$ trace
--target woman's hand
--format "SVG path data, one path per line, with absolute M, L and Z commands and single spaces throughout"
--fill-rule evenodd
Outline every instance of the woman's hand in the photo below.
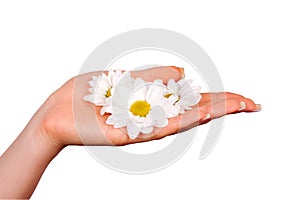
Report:
M 128 135 L 121 131 L 105 123 L 107 115 L 100 116 L 99 111 L 100 107 L 95 107 L 94 105 L 83 100 L 83 98 L 88 92 L 89 87 L 88 82 L 94 74 L 98 76 L 99 72 L 94 72 L 81 75 L 71 79 L 59 89 L 51 95 L 35 114 L 22 132 L 14 142 L 0 158 L 0 198 L 30 198 L 38 182 L 44 171 L 53 158 L 67 145 L 122 145 L 159 139 L 188 129 L 198 125 L 206 123 L 211 120 L 228 114 L 242 112 L 251 112 L 260 110 L 260 105 L 257 105 L 251 100 L 239 95 L 230 93 L 210 93 L 202 94 L 202 98 L 198 105 L 194 106 L 192 110 L 187 111 L 185 114 L 169 119 L 168 126 L 161 129 L 154 129 L 154 133 L 149 135 L 143 135 L 133 140 L 129 139 Z M 178 80 L 184 77 L 183 69 L 174 67 L 163 67 L 131 72 L 133 78 L 141 77 L 146 81 L 152 81 L 156 79 L 162 79 L 165 84 L 170 79 Z
M 105 123 L 108 115 L 101 116 L 99 111 L 101 107 L 92 104 L 83 100 L 83 98 L 88 92 L 89 87 L 88 82 L 92 76 L 100 74 L 94 71 L 93 73 L 83 74 L 71 79 L 51 96 L 46 103 L 48 108 L 43 117 L 43 133 L 55 143 L 60 146 L 73 145 L 122 145 L 159 139 L 188 129 L 198 125 L 206 123 L 211 120 L 228 114 L 240 112 L 250 112 L 260 110 L 260 106 L 255 104 L 252 100 L 246 98 L 240 95 L 229 93 L 208 93 L 202 94 L 202 98 L 198 105 L 183 115 L 169 119 L 169 125 L 161 129 L 155 129 L 154 133 L 149 135 L 143 135 L 133 140 L 128 137 L 121 129 L 116 129 L 112 126 Z M 160 67 L 139 71 L 135 71 L 131 72 L 131 76 L 135 78 L 140 77 L 147 81 L 152 81 L 156 79 L 162 79 L 165 83 L 170 79 L 178 80 L 184 77 L 183 68 L 171 67 Z

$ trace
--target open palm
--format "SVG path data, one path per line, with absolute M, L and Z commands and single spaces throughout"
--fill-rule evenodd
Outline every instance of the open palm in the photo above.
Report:
M 141 134 L 138 138 L 132 140 L 125 134 L 125 130 L 117 129 L 112 126 L 105 123 L 108 115 L 100 116 L 100 107 L 84 101 L 83 98 L 87 93 L 89 87 L 88 82 L 92 76 L 100 74 L 97 72 L 92 72 L 75 77 L 71 79 L 64 85 L 54 93 L 50 97 L 45 103 L 48 107 L 44 121 L 44 132 L 55 142 L 61 145 L 68 145 L 72 144 L 81 145 L 122 145 L 159 139 L 191 128 L 208 122 L 213 119 L 223 116 L 227 114 L 242 112 L 251 112 L 260 110 L 260 105 L 255 104 L 252 100 L 236 94 L 230 93 L 202 93 L 202 98 L 198 105 L 194 106 L 192 110 L 187 111 L 185 114 L 169 119 L 169 125 L 161 129 L 155 128 L 152 134 L 148 135 Z M 183 76 L 183 69 L 175 67 L 160 67 L 144 70 L 131 72 L 131 76 L 135 78 L 139 77 L 147 81 L 152 81 L 156 79 L 162 79 L 165 84 L 169 79 L 180 80 Z

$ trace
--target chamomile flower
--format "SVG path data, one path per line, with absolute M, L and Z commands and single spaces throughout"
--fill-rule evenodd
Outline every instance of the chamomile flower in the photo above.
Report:
M 107 124 L 114 125 L 115 128 L 119 128 L 126 127 L 128 135 L 132 139 L 136 138 L 140 133 L 149 134 L 153 132 L 154 127 L 164 127 L 168 125 L 168 120 L 165 112 L 162 107 L 164 99 L 163 95 L 165 90 L 165 86 L 163 85 L 161 80 L 157 80 L 152 83 L 146 83 L 142 78 L 138 78 L 132 81 L 130 80 L 122 80 L 116 89 L 113 99 L 113 114 L 109 116 L 106 122 Z
M 89 91 L 91 94 L 85 96 L 83 100 L 88 101 L 98 106 L 102 106 L 100 113 L 102 115 L 105 113 L 112 113 L 112 97 L 116 86 L 124 74 L 119 70 L 116 71 L 110 70 L 106 76 L 105 72 L 98 76 L 93 76 L 91 81 L 89 83 L 90 86 Z
M 166 90 L 164 94 L 165 99 L 167 100 L 165 104 L 164 103 L 164 108 L 167 114 L 168 119 L 169 118 L 178 116 L 180 114 L 184 114 L 186 109 L 187 110 L 192 110 L 191 106 L 193 106 L 200 102 L 201 96 L 199 92 L 200 92 L 200 87 L 193 87 L 191 86 L 192 80 L 188 80 L 182 79 L 177 82 L 174 81 L 174 79 L 170 79 L 167 84 Z

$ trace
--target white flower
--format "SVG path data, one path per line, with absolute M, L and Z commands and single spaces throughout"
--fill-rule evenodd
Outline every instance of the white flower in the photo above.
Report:
M 112 113 L 112 97 L 116 86 L 124 74 L 119 70 L 116 71 L 110 70 L 106 76 L 105 72 L 98 76 L 93 76 L 91 82 L 90 80 L 89 85 L 92 87 L 88 90 L 92 93 L 84 97 L 84 101 L 88 101 L 98 106 L 102 106 L 100 113 L 102 115 L 105 113 Z
M 164 127 L 168 125 L 168 120 L 164 110 L 161 106 L 164 100 L 164 96 L 165 86 L 163 85 L 161 80 L 157 80 L 152 83 L 146 83 L 143 79 L 139 78 L 135 79 L 136 80 L 123 78 L 120 82 L 118 86 L 116 87 L 115 92 L 113 99 L 113 114 L 109 116 L 106 122 L 108 124 L 114 125 L 115 129 L 116 128 L 126 127 L 128 135 L 132 139 L 136 138 L 140 132 L 144 134 L 148 134 L 152 133 L 154 127 Z
M 186 109 L 187 110 L 192 110 L 191 106 L 193 106 L 200 102 L 201 96 L 199 92 L 200 92 L 200 87 L 193 87 L 191 86 L 192 80 L 185 81 L 187 80 L 182 79 L 177 82 L 175 82 L 173 78 L 168 81 L 166 92 L 165 90 L 164 96 L 167 101 L 164 105 L 164 108 L 167 114 L 168 119 L 169 118 L 177 116 L 180 114 L 184 114 Z

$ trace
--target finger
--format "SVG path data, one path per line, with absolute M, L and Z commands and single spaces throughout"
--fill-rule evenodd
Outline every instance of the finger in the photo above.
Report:
M 201 97 L 202 96 L 200 103 L 199 101 L 199 104 L 204 104 L 208 102 L 210 102 L 219 101 L 224 99 L 239 98 L 245 98 L 241 95 L 229 92 L 219 92 L 217 93 L 201 93 Z
M 161 79 L 164 83 L 167 83 L 169 79 L 179 80 L 183 78 L 184 78 L 184 69 L 179 67 L 173 66 L 164 66 L 162 67 L 156 67 L 143 70 L 135 71 L 131 71 L 131 76 L 134 78 L 138 78 L 138 77 L 143 79 L 146 81 L 153 81 L 157 79 Z
M 209 110 L 210 116 L 211 114 L 211 119 L 218 118 L 228 114 L 232 114 L 242 112 L 250 112 L 259 111 L 261 108 L 259 104 L 255 104 L 251 99 L 242 97 L 236 97 L 238 98 L 227 99 L 216 102 L 211 103 L 206 105 L 209 107 L 204 110 Z

